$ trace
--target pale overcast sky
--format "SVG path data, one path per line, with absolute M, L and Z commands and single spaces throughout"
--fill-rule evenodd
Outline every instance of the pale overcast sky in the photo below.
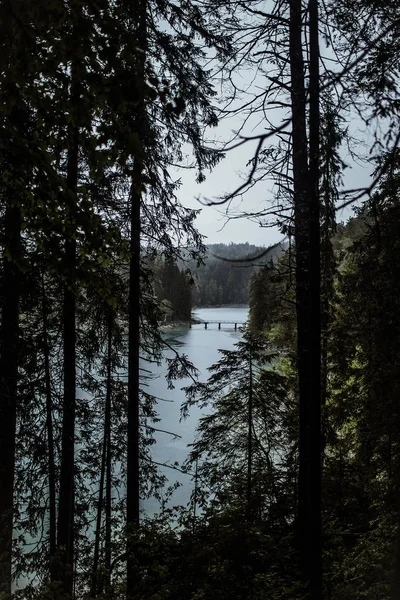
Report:
M 250 154 L 250 148 L 247 152 L 231 151 L 214 170 L 211 174 L 207 174 L 206 181 L 200 184 L 195 182 L 195 174 L 189 170 L 179 174 L 182 180 L 182 187 L 177 195 L 184 206 L 202 210 L 196 222 L 200 232 L 207 237 L 206 243 L 228 243 L 233 242 L 237 243 L 246 242 L 257 245 L 268 246 L 280 240 L 282 236 L 276 228 L 263 228 L 245 218 L 226 220 L 225 207 L 204 206 L 197 200 L 198 196 L 203 200 L 208 199 L 212 200 L 226 192 L 234 190 L 241 182 L 238 172 L 246 172 L 245 166 Z M 257 190 L 253 190 L 249 193 L 244 195 L 242 201 L 236 200 L 231 205 L 231 209 L 235 206 L 239 210 L 254 211 L 265 207 L 265 197 L 271 195 L 269 189 L 264 197 L 264 195 L 260 185 Z
M 184 206 L 202 210 L 196 222 L 198 230 L 207 237 L 206 243 L 240 243 L 248 242 L 255 245 L 268 246 L 277 242 L 283 238 L 277 227 L 262 227 L 246 218 L 227 220 L 225 214 L 225 206 L 218 207 L 204 206 L 196 199 L 215 199 L 227 192 L 234 190 L 242 181 L 239 174 L 247 174 L 246 163 L 253 154 L 255 146 L 248 144 L 229 152 L 212 173 L 206 174 L 206 180 L 199 185 L 195 180 L 195 172 L 191 170 L 181 170 L 176 174 L 182 179 L 182 186 L 178 193 L 178 197 Z M 244 195 L 241 202 L 236 199 L 233 205 L 239 214 L 242 210 L 249 212 L 265 209 L 268 203 L 273 197 L 273 183 L 269 181 L 260 183 Z M 353 163 L 351 168 L 345 170 L 345 188 L 356 188 L 368 185 L 370 171 L 367 167 Z M 346 221 L 353 213 L 352 206 L 337 212 L 337 222 Z
M 249 171 L 248 162 L 254 155 L 257 142 L 250 142 L 226 153 L 226 157 L 215 168 L 212 173 L 206 173 L 206 180 L 200 184 L 196 183 L 194 170 L 179 170 L 173 176 L 181 178 L 182 186 L 178 193 L 178 198 L 184 206 L 202 210 L 197 220 L 199 232 L 206 236 L 206 243 L 248 242 L 253 244 L 268 246 L 281 240 L 283 236 L 276 227 L 262 227 L 246 218 L 227 220 L 225 214 L 226 206 L 216 207 L 202 206 L 196 198 L 214 200 L 226 193 L 232 192 L 242 183 Z M 274 186 L 273 181 L 267 180 L 258 184 L 244 194 L 242 201 L 236 200 L 230 207 L 230 211 L 239 214 L 242 210 L 246 212 L 256 212 L 270 206 L 274 198 Z M 343 177 L 345 190 L 369 186 L 373 165 L 366 160 L 361 164 L 350 159 L 347 151 L 343 148 L 343 159 L 352 167 L 345 170 Z M 348 114 L 345 125 L 357 141 L 357 150 L 366 157 L 373 143 L 373 133 L 367 131 L 359 116 Z M 218 127 L 207 132 L 211 145 L 214 140 L 219 148 L 232 139 L 232 131 L 240 128 L 243 117 L 236 116 L 221 121 Z M 236 74 L 238 85 L 248 93 L 247 99 L 265 89 L 265 81 L 260 70 L 255 74 L 250 68 Z M 241 134 L 249 137 L 264 134 L 267 126 L 259 111 L 258 115 L 248 118 Z M 280 125 L 290 116 L 287 108 L 268 109 L 268 116 L 275 125 Z M 346 221 L 353 213 L 353 206 L 337 212 L 337 222 Z M 220 93 L 224 94 L 225 80 L 221 80 L 215 84 Z M 321 39 L 322 51 L 330 55 L 332 51 L 323 47 Z M 274 138 L 269 138 L 268 145 L 274 142 Z M 237 102 L 241 102 L 239 96 Z M 230 109 L 234 107 L 232 102 Z

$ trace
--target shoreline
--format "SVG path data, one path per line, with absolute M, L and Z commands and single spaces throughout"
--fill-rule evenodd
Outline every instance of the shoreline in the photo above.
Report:
M 249 308 L 249 304 L 219 304 L 217 305 L 208 305 L 196 306 L 192 308 L 192 312 L 198 310 L 212 308 L 230 308 L 234 309 Z
M 189 320 L 191 321 L 170 321 L 160 325 L 160 330 L 163 331 L 169 331 L 173 329 L 185 328 L 189 327 L 191 323 L 200 323 L 200 321 L 196 321 Z
M 169 331 L 175 329 L 185 328 L 189 328 L 191 324 L 200 324 L 204 322 L 203 320 L 194 318 L 193 317 L 189 320 L 185 320 L 169 321 L 162 324 L 160 326 L 161 331 Z M 230 308 L 234 309 L 241 308 L 248 308 L 247 304 L 229 304 L 224 305 L 213 305 L 207 306 L 193 307 L 192 314 L 197 310 L 213 308 Z

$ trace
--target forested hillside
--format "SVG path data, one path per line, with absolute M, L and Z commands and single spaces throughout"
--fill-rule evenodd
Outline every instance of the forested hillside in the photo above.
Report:
M 252 273 L 265 263 L 277 258 L 283 251 L 286 245 L 284 242 L 273 246 L 269 250 L 264 247 L 258 247 L 248 243 L 243 244 L 212 244 L 207 246 L 203 265 L 198 267 L 193 263 L 189 264 L 194 276 L 194 282 L 192 296 L 194 306 L 245 305 L 249 302 L 249 283 Z
M 400 308 L 400 275 L 397 258 L 399 250 L 399 178 L 398 174 L 387 178 L 380 190 L 346 226 L 340 225 L 332 238 L 333 257 L 335 272 L 327 303 L 323 304 L 325 323 L 322 348 L 322 381 L 324 462 L 323 477 L 322 516 L 325 535 L 324 548 L 324 567 L 327 598 L 388 598 L 388 572 L 396 566 L 394 557 L 399 555 L 398 467 L 400 456 L 397 444 L 400 418 L 399 389 L 400 358 L 398 350 L 400 342 L 400 324 L 398 316 Z M 287 396 L 296 398 L 296 313 L 290 277 L 296 265 L 287 252 L 273 268 L 267 266 L 251 278 L 250 329 L 268 341 L 277 354 L 275 371 L 285 378 Z M 296 439 L 295 435 L 285 448 L 284 455 L 288 457 L 295 452 Z M 395 594 L 389 597 L 396 598 L 399 590 L 395 581 Z M 288 428 L 287 422 L 282 428 L 281 434 Z M 291 477 L 288 471 L 280 477 Z
M 154 292 L 159 303 L 161 312 L 161 321 L 165 322 L 190 321 L 191 317 L 192 301 L 192 287 L 188 275 L 182 270 L 170 259 L 165 260 L 161 257 L 149 263 L 153 281 Z

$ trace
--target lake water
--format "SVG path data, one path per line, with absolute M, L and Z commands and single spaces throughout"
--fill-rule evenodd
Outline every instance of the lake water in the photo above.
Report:
M 238 323 L 238 328 L 248 319 L 248 308 L 204 308 L 193 311 L 193 317 L 204 322 L 209 322 L 207 330 L 202 324 L 194 325 L 190 328 L 175 329 L 167 332 L 165 336 L 169 343 L 181 353 L 186 354 L 199 371 L 199 379 L 204 382 L 208 377 L 207 368 L 219 360 L 219 349 L 232 349 L 234 345 L 241 337 L 240 331 L 234 331 L 234 323 Z M 168 390 L 165 378 L 166 364 L 164 360 L 160 366 L 152 365 L 151 369 L 154 378 L 149 383 L 148 392 L 161 399 L 158 404 L 158 411 L 161 421 L 155 427 L 170 431 L 180 436 L 177 440 L 165 433 L 155 433 L 157 442 L 152 449 L 152 456 L 155 461 L 172 465 L 176 462 L 183 463 L 188 454 L 188 445 L 193 443 L 197 423 L 201 414 L 200 410 L 194 407 L 190 410 L 190 416 L 180 423 L 180 406 L 185 399 L 185 395 L 181 388 L 190 383 L 190 379 L 177 381 L 174 390 Z M 178 481 L 182 484 L 174 493 L 172 505 L 186 505 L 189 500 L 193 484 L 190 476 L 168 468 L 161 467 L 162 471 L 167 475 L 170 482 Z M 157 512 L 160 506 L 154 499 L 144 502 L 143 508 L 149 513 Z M 173 353 L 167 349 L 164 357 L 172 357 Z M 218 322 L 221 322 L 221 330 L 218 329 Z
M 181 353 L 186 354 L 199 371 L 199 379 L 204 382 L 208 376 L 207 369 L 219 359 L 218 349 L 232 349 L 241 336 L 240 330 L 234 331 L 234 323 L 241 325 L 245 323 L 248 317 L 248 308 L 231 308 L 210 308 L 198 309 L 193 312 L 193 318 L 209 323 L 207 330 L 201 323 L 186 328 L 174 329 L 167 332 L 165 336 L 171 346 Z M 181 437 L 175 438 L 165 433 L 155 433 L 156 443 L 152 448 L 152 456 L 154 461 L 172 465 L 176 462 L 182 465 L 188 454 L 188 445 L 194 441 L 196 426 L 201 415 L 201 411 L 195 407 L 191 409 L 189 418 L 180 422 L 180 407 L 186 396 L 181 388 L 190 383 L 190 379 L 177 381 L 175 389 L 169 390 L 165 381 L 166 367 L 166 360 L 160 365 L 146 363 L 144 367 L 151 370 L 153 378 L 148 382 L 147 391 L 160 399 L 157 408 L 161 421 L 156 424 L 157 428 L 171 431 Z M 167 476 L 170 483 L 178 482 L 182 485 L 175 491 L 170 505 L 187 505 L 193 486 L 191 476 L 166 467 L 159 467 Z M 144 501 L 142 507 L 148 515 L 159 512 L 160 505 L 155 499 Z M 29 583 L 33 576 L 22 577 L 13 585 L 14 589 L 22 588 Z M 174 356 L 171 350 L 164 353 L 165 358 Z M 218 329 L 218 322 L 221 322 L 221 330 Z

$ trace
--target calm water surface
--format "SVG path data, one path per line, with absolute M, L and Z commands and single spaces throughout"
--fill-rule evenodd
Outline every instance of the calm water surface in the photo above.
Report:
M 207 368 L 219 359 L 218 349 L 232 349 L 234 345 L 241 337 L 240 331 L 234 332 L 234 322 L 238 323 L 238 327 L 246 321 L 248 316 L 248 308 L 208 308 L 194 310 L 193 317 L 204 322 L 217 321 L 229 321 L 230 323 L 221 323 L 221 330 L 218 330 L 218 324 L 209 323 L 207 331 L 202 324 L 192 326 L 192 328 L 174 329 L 165 334 L 170 344 L 180 352 L 186 354 L 199 371 L 199 379 L 203 381 L 207 380 Z M 180 407 L 186 396 L 180 387 L 190 384 L 189 380 L 176 381 L 175 390 L 168 390 L 165 379 L 166 364 L 164 360 L 161 366 L 144 364 L 145 369 L 151 369 L 153 378 L 148 383 L 148 391 L 159 398 L 158 410 L 161 420 L 156 426 L 161 429 L 168 430 L 180 436 L 177 440 L 165 433 L 155 433 L 157 442 L 152 449 L 153 459 L 158 462 L 172 465 L 176 462 L 183 463 L 188 453 L 188 445 L 192 443 L 194 439 L 196 426 L 201 413 L 200 409 L 192 408 L 189 417 L 184 421 L 180 422 Z M 162 468 L 171 483 L 178 481 L 182 484 L 175 492 L 172 500 L 171 505 L 186 505 L 189 500 L 193 485 L 191 477 L 168 468 Z M 149 514 L 159 512 L 159 503 L 153 499 L 143 503 L 144 510 Z M 30 579 L 20 578 L 13 588 L 24 587 Z M 165 351 L 165 357 L 173 357 L 172 351 Z
M 221 330 L 218 330 L 218 323 L 209 323 L 207 331 L 202 324 L 194 325 L 190 328 L 172 330 L 166 334 L 167 341 L 180 352 L 186 354 L 199 371 L 199 379 L 204 382 L 208 376 L 207 369 L 219 359 L 218 349 L 232 349 L 234 345 L 241 337 L 241 332 L 234 330 L 234 323 L 238 323 L 238 327 L 247 321 L 248 315 L 248 308 L 205 308 L 193 311 L 193 318 L 206 322 L 215 321 L 221 322 Z M 183 463 L 188 453 L 188 445 L 193 443 L 196 425 L 201 414 L 200 410 L 193 407 L 188 418 L 180 423 L 180 406 L 185 399 L 185 395 L 181 388 L 190 383 L 189 379 L 176 382 L 175 390 L 168 390 L 165 380 L 166 364 L 164 360 L 162 366 L 151 365 L 153 378 L 149 383 L 148 391 L 160 399 L 158 405 L 158 410 L 161 420 L 156 427 L 170 431 L 180 436 L 177 440 L 165 433 L 155 433 L 157 443 L 153 446 L 152 455 L 155 461 L 172 465 L 176 462 Z M 170 482 L 179 481 L 181 485 L 174 494 L 172 504 L 187 504 L 192 488 L 191 477 L 168 468 L 162 468 Z M 155 501 L 146 501 L 143 507 L 149 513 L 158 512 L 159 504 Z M 165 351 L 165 357 L 173 357 L 172 351 Z

